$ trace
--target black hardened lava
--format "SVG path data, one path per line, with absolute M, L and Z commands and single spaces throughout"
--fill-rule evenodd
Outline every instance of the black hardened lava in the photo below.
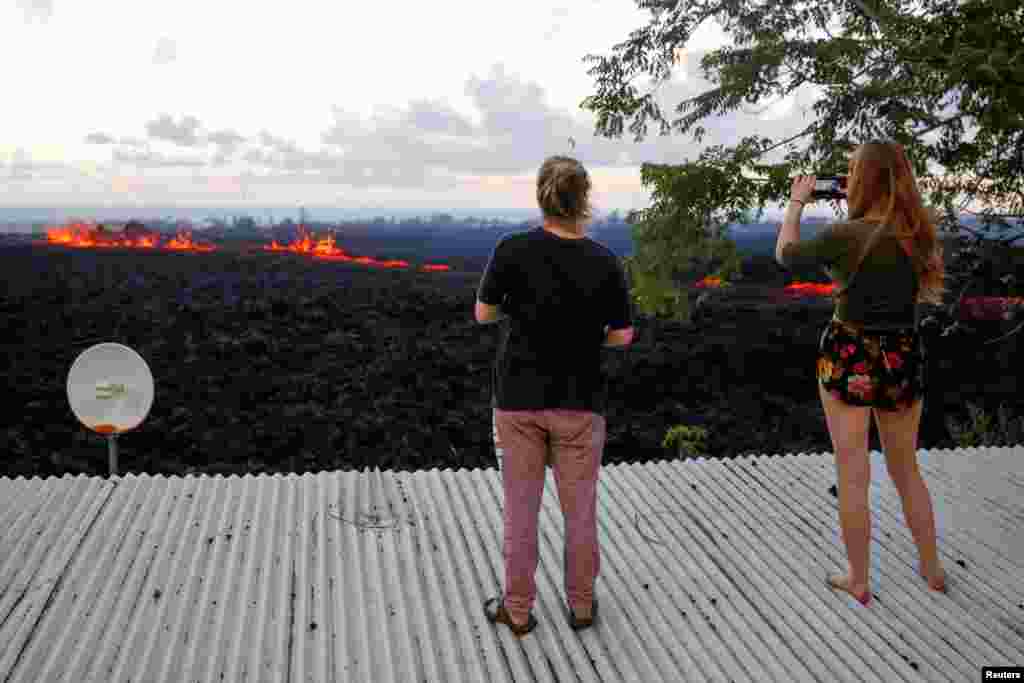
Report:
M 178 474 L 310 471 L 372 467 L 399 470 L 494 467 L 489 381 L 499 328 L 472 319 L 476 288 L 486 259 L 463 259 L 451 272 L 417 273 L 314 260 L 300 255 L 256 253 L 239 248 L 199 254 L 1 245 L 0 370 L 8 400 L 0 421 L 0 476 L 107 474 L 107 452 L 103 437 L 85 431 L 72 414 L 65 393 L 67 374 L 76 356 L 95 342 L 113 341 L 131 346 L 147 360 L 156 381 L 155 402 L 143 426 L 119 439 L 121 472 Z M 715 296 L 692 326 L 638 318 L 638 337 L 630 351 L 607 350 L 603 359 L 611 380 L 605 464 L 671 459 L 679 455 L 662 446 L 667 430 L 678 423 L 707 429 L 706 455 L 716 457 L 760 453 L 832 451 L 814 380 L 815 347 L 832 307 L 826 302 L 787 302 L 757 293 L 779 288 L 784 272 L 760 286 L 749 280 L 730 300 Z M 967 399 L 992 410 L 1003 400 L 1018 415 L 1020 396 L 1006 387 L 1005 351 L 993 349 L 968 357 L 933 345 L 932 372 L 956 372 L 956 384 L 934 384 L 926 401 L 919 443 L 922 448 L 955 448 L 944 421 L 948 415 L 965 418 Z M 878 435 L 872 429 L 871 448 L 879 450 Z

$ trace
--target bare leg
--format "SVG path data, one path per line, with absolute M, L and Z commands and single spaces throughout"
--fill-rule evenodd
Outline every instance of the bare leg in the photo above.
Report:
M 900 496 L 905 519 L 918 550 L 920 561 L 920 574 L 926 578 L 931 588 L 941 590 L 944 586 L 944 573 L 938 557 L 934 514 L 929 491 L 923 479 L 918 471 L 914 471 L 905 482 L 897 486 Z
M 858 474 L 847 471 L 851 468 L 871 467 L 864 456 L 864 462 L 855 464 L 839 459 L 839 512 L 842 535 L 846 546 L 849 566 L 849 575 L 832 583 L 858 597 L 868 591 L 869 575 L 871 525 L 868 498 L 868 474 Z

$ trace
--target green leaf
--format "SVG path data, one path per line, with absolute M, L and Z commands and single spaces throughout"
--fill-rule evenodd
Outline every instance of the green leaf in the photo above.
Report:
M 998 82 L 1000 78 L 998 71 L 990 64 L 984 63 L 979 65 L 977 69 L 979 74 L 979 78 L 984 78 L 991 82 Z
M 648 116 L 681 135 L 711 142 L 696 161 L 641 167 L 641 184 L 652 191 L 652 207 L 633 214 L 635 292 L 645 313 L 670 312 L 680 320 L 688 313 L 688 298 L 673 279 L 684 273 L 713 271 L 725 279 L 739 276 L 734 244 L 718 235 L 720 226 L 731 221 L 747 222 L 753 210 L 786 200 L 791 174 L 816 169 L 843 169 L 846 154 L 860 142 L 884 134 L 902 142 L 917 174 L 940 166 L 943 179 L 983 176 L 1005 196 L 1024 196 L 1024 155 L 1020 155 L 1024 79 L 1017 64 L 1024 63 L 1024 31 L 1009 18 L 1020 6 L 1011 0 L 928 3 L 911 11 L 901 3 L 871 4 L 881 21 L 865 17 L 858 3 L 823 8 L 725 0 L 715 4 L 691 3 L 675 17 L 663 14 L 661 26 L 634 31 L 628 40 L 614 46 L 612 58 L 585 57 L 600 63 L 588 72 L 597 79 L 597 93 L 580 105 L 598 114 L 597 132 L 611 138 L 622 135 L 624 117 L 638 142 L 644 137 Z M 663 119 L 658 105 L 650 95 L 639 97 L 631 83 L 640 68 L 654 69 L 666 47 L 684 47 L 695 26 L 712 15 L 733 38 L 733 45 L 708 53 L 701 62 L 713 87 L 680 105 L 676 120 Z M 789 140 L 769 141 L 753 135 L 728 148 L 700 124 L 751 103 L 760 105 L 808 84 L 822 87 L 822 97 L 806 110 L 807 128 Z M 929 189 L 929 202 L 955 215 L 958 203 L 985 195 L 968 182 L 953 190 Z M 831 38 L 810 38 L 805 28 L 827 17 L 839 20 Z M 948 288 L 969 284 L 950 267 Z M 837 201 L 832 208 L 840 216 L 843 207 Z M 926 142 L 920 131 L 933 129 Z

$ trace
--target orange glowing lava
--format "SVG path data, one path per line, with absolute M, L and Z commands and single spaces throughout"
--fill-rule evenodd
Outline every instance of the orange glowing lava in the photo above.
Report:
M 811 295 L 826 296 L 832 294 L 835 288 L 834 283 L 806 283 L 796 282 L 784 287 L 785 293 L 807 296 Z
M 300 227 L 299 239 L 291 244 L 287 245 L 281 245 L 274 239 L 270 245 L 261 248 L 266 251 L 279 252 L 288 252 L 306 254 L 318 259 L 343 261 L 367 265 L 394 268 L 409 268 L 409 263 L 403 260 L 390 260 L 382 261 L 369 257 L 355 257 L 348 254 L 341 248 L 336 246 L 333 234 L 315 241 L 309 233 Z M 439 264 L 428 264 L 420 268 L 425 271 L 450 271 L 450 266 Z
M 1002 318 L 1008 320 L 1012 318 L 1014 310 L 1024 306 L 1024 297 L 1002 297 L 980 296 L 978 297 L 965 297 L 959 309 L 961 317 L 967 319 L 990 319 Z M 799 297 L 814 296 L 827 296 L 833 294 L 835 287 L 834 283 L 801 283 L 797 282 L 789 285 L 783 289 L 786 294 Z
M 185 251 L 194 251 L 207 252 L 215 250 L 212 245 L 203 245 L 192 242 L 191 231 L 179 231 L 174 238 L 167 243 L 164 248 L 172 250 Z
M 831 294 L 834 288 L 834 283 L 829 283 L 825 284 L 819 283 L 806 283 L 796 282 L 784 287 L 784 292 L 787 294 L 801 296 L 823 296 Z M 732 283 L 719 277 L 706 276 L 694 285 L 699 288 L 720 288 L 732 286 Z
M 714 287 L 726 287 L 733 286 L 728 281 L 724 281 L 719 277 L 708 276 L 697 282 L 695 286 L 699 288 Z
M 47 243 L 82 248 L 121 248 L 154 249 L 160 248 L 160 233 L 148 231 L 142 232 L 134 231 L 126 235 L 121 233 L 107 231 L 101 226 L 94 226 L 83 223 L 73 223 L 66 226 L 47 229 Z M 193 242 L 190 231 L 181 231 L 161 248 L 179 251 L 206 252 L 213 251 L 216 247 Z

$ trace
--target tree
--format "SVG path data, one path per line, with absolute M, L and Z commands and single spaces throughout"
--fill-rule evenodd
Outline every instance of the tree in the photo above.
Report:
M 638 142 L 646 135 L 648 117 L 659 123 L 661 136 L 674 129 L 700 142 L 706 132 L 699 121 L 777 95 L 786 96 L 805 83 L 824 87 L 825 95 L 812 107 L 818 118 L 798 134 L 779 142 L 753 135 L 731 148 L 716 146 L 705 150 L 698 160 L 675 166 L 643 164 L 641 184 L 653 188 L 653 206 L 626 217 L 633 226 L 634 258 L 626 260 L 637 304 L 645 315 L 669 315 L 682 322 L 690 321 L 689 301 L 678 285 L 678 270 L 729 253 L 722 226 L 751 219 L 747 207 L 788 200 L 792 175 L 804 173 L 844 173 L 847 153 L 860 142 L 883 136 L 905 146 L 928 203 L 940 213 L 940 226 L 956 236 L 954 255 L 947 267 L 947 295 L 941 307 L 921 324 L 949 324 L 974 278 L 982 269 L 979 245 L 987 240 L 1007 249 L 1024 234 L 990 239 L 960 223 L 959 216 L 972 200 L 982 203 L 981 224 L 1005 234 L 1010 226 L 1005 219 L 1024 217 L 1024 12 L 1018 0 L 921 0 L 845 0 L 826 4 L 794 0 L 638 0 L 641 7 L 655 10 L 650 24 L 632 33 L 611 58 L 588 55 L 583 60 L 600 62 L 587 73 L 598 77 L 598 93 L 583 100 L 580 107 L 597 113 L 596 134 L 621 137 L 624 117 L 632 117 L 630 128 Z M 707 54 L 701 61 L 702 71 L 717 86 L 678 105 L 683 117 L 667 123 L 650 93 L 640 96 L 630 81 L 641 68 L 653 77 L 655 88 L 670 76 L 674 56 L 701 23 L 715 18 L 737 44 Z M 785 161 L 773 165 L 762 160 L 769 152 L 786 146 Z M 945 336 L 965 326 L 955 322 L 942 329 Z M 842 31 L 833 36 L 829 20 L 840 20 Z M 928 161 L 943 167 L 945 174 L 930 173 Z M 965 123 L 976 129 L 972 140 L 965 140 Z M 731 261 L 716 274 L 727 279 Z M 801 150 L 795 142 L 810 137 Z M 811 36 L 814 28 L 828 37 Z
M 255 232 L 257 228 L 256 221 L 250 216 L 243 216 L 235 217 L 234 222 L 234 228 L 239 231 L 246 232 Z

